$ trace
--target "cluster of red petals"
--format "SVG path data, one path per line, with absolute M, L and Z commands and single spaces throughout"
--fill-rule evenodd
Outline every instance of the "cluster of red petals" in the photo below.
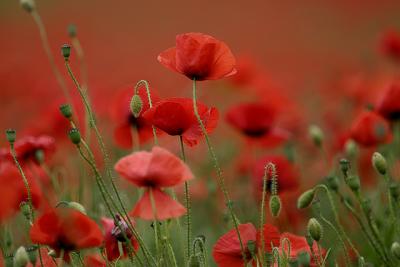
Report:
M 0 222 L 8 219 L 20 211 L 20 203 L 28 201 L 28 194 L 20 173 L 16 167 L 10 163 L 6 162 L 0 165 L 0 194 L 2 199 L 0 202 Z M 33 204 L 35 208 L 39 207 L 42 201 L 42 194 L 40 188 L 37 183 L 32 177 L 29 172 L 25 172 L 30 187 L 32 199 Z
M 174 200 L 166 193 L 161 188 L 173 187 L 193 178 L 193 175 L 188 166 L 172 153 L 160 147 L 155 146 L 151 152 L 143 151 L 133 153 L 120 159 L 115 165 L 115 169 L 119 175 L 136 186 L 145 188 L 145 192 L 131 212 L 130 215 L 134 217 L 139 217 L 146 220 L 162 220 L 181 216 L 187 211 L 182 205 Z M 152 203 L 152 197 L 154 201 L 154 210 Z
M 387 119 L 390 120 L 400 120 L 400 82 L 395 82 L 391 84 L 390 84 L 380 99 L 376 106 L 377 112 Z
M 291 191 L 298 189 L 300 184 L 299 179 L 298 171 L 296 168 L 296 166 L 285 157 L 280 155 L 267 155 L 257 160 L 254 166 L 253 171 L 253 183 L 255 191 L 259 197 L 262 192 L 263 186 L 263 179 L 265 172 L 265 167 L 268 163 L 272 163 L 275 165 L 278 177 L 277 181 L 278 189 L 280 193 Z M 268 172 L 267 180 L 268 192 L 270 188 L 271 182 L 271 171 Z
M 236 73 L 236 69 L 235 66 L 236 62 L 234 57 L 228 46 L 223 42 L 218 40 L 211 36 L 200 33 L 185 33 L 176 36 L 176 46 L 168 49 L 159 54 L 158 61 L 167 68 L 180 73 L 186 76 L 190 79 L 194 79 L 199 81 L 204 80 L 215 80 L 230 76 Z
M 46 135 L 42 135 L 37 137 L 31 136 L 27 136 L 17 140 L 14 144 L 15 152 L 16 152 L 16 156 L 20 163 L 34 162 L 39 164 L 36 158 L 36 153 L 41 150 L 45 155 L 45 159 L 55 151 L 55 140 L 51 137 Z M 2 148 L 0 151 L 0 159 L 2 158 L 6 160 L 13 161 L 12 157 L 10 153 L 9 148 Z
M 77 210 L 68 208 L 58 208 L 56 209 L 50 209 L 37 218 L 33 224 L 30 231 L 30 237 L 33 243 L 46 245 L 52 248 L 59 254 L 62 249 L 65 253 L 64 260 L 69 260 L 69 252 L 89 248 L 97 247 L 101 245 L 103 241 L 103 234 L 96 222 Z
M 385 33 L 382 39 L 380 48 L 381 48 L 382 53 L 383 53 L 392 59 L 398 62 L 400 62 L 400 33 L 392 30 Z
M 245 247 L 246 262 L 244 262 L 242 255 L 240 243 L 237 234 L 236 229 L 231 230 L 218 239 L 217 243 L 214 245 L 212 254 L 215 261 L 219 267 L 242 267 L 250 263 L 255 264 L 252 260 L 250 251 L 248 249 L 247 245 L 249 241 L 254 241 L 256 245 L 256 249 L 255 253 L 263 248 L 262 239 L 264 240 L 264 252 L 271 252 L 273 247 L 280 248 L 280 252 L 284 249 L 288 254 L 287 247 L 283 248 L 281 247 L 281 240 L 286 238 L 290 241 L 291 247 L 291 251 L 289 256 L 291 259 L 295 259 L 298 253 L 302 251 L 308 252 L 311 257 L 311 251 L 305 238 L 289 233 L 280 234 L 279 230 L 274 226 L 266 223 L 263 228 L 263 238 L 261 238 L 261 232 L 254 227 L 252 223 L 246 223 L 238 226 L 242 242 Z M 317 245 L 314 241 L 313 248 L 314 252 L 318 251 Z M 312 259 L 311 266 L 315 266 Z
M 363 111 L 355 120 L 352 124 L 350 131 L 350 137 L 359 144 L 366 147 L 369 147 L 389 142 L 391 138 L 390 127 L 388 122 L 381 116 L 373 111 Z
M 114 124 L 115 122 L 114 135 L 114 139 L 117 145 L 123 148 L 130 149 L 133 145 L 132 131 L 137 131 L 140 144 L 142 144 L 151 139 L 153 133 L 151 124 L 142 116 L 150 107 L 146 89 L 145 87 L 140 87 L 137 94 L 139 95 L 142 101 L 142 109 L 137 119 L 134 117 L 130 109 L 130 105 L 131 99 L 134 94 L 134 90 L 132 86 L 121 91 L 116 98 L 111 108 L 111 113 Z M 156 104 L 159 100 L 159 97 L 151 89 L 150 93 L 152 104 Z
M 107 259 L 110 261 L 113 261 L 117 259 L 122 257 L 122 258 L 127 256 L 128 252 L 128 243 L 127 245 L 124 241 L 123 245 L 122 243 L 124 255 L 120 255 L 119 247 L 118 244 L 119 240 L 114 236 L 112 232 L 115 227 L 114 220 L 109 218 L 103 218 L 102 217 L 101 222 L 105 231 L 104 238 L 105 247 Z M 139 248 L 139 245 L 136 239 L 132 236 L 130 239 L 131 244 L 135 251 Z M 133 225 L 133 221 L 131 220 L 131 221 Z
M 146 111 L 142 116 L 151 124 L 170 135 L 175 136 L 182 136 L 183 141 L 190 146 L 196 145 L 203 134 L 198 121 L 194 113 L 193 100 L 189 98 L 171 98 L 169 99 L 161 100 L 154 106 Z M 201 119 L 208 133 L 210 133 L 216 128 L 218 120 L 218 110 L 213 107 L 209 108 L 205 105 L 197 101 L 197 108 Z

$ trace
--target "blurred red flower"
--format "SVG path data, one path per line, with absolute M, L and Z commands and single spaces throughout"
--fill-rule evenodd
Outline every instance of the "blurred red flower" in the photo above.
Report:
M 144 187 L 145 191 L 141 198 L 129 215 L 147 220 L 162 220 L 181 216 L 186 212 L 185 208 L 160 189 L 167 187 L 173 187 L 193 178 L 193 175 L 188 166 L 177 157 L 167 150 L 160 147 L 153 147 L 152 152 L 142 151 L 133 153 L 120 159 L 115 166 L 115 170 L 124 178 L 138 187 Z M 154 210 L 152 203 L 154 199 Z
M 133 147 L 132 131 L 137 131 L 141 145 L 152 138 L 153 134 L 151 125 L 144 119 L 143 115 L 150 107 L 148 99 L 147 92 L 145 87 L 140 87 L 138 90 L 138 94 L 142 101 L 142 109 L 137 119 L 132 113 L 130 109 L 130 105 L 131 99 L 134 94 L 134 88 L 127 88 L 121 91 L 114 100 L 111 111 L 112 118 L 115 124 L 114 133 L 114 139 L 117 145 L 123 148 L 129 149 Z M 159 98 L 152 89 L 150 93 L 153 105 L 159 101 Z
M 352 124 L 350 131 L 350 137 L 354 140 L 359 144 L 366 147 L 374 146 L 380 144 L 388 142 L 391 138 L 389 123 L 382 117 L 378 114 L 373 111 L 363 111 L 355 120 Z
M 380 99 L 377 104 L 376 108 L 378 113 L 384 117 L 389 120 L 400 120 L 400 83 L 398 82 L 394 82 L 388 86 Z
M 170 98 L 161 101 L 144 113 L 143 116 L 147 121 L 156 127 L 170 135 L 175 136 L 181 135 L 183 140 L 187 145 L 192 146 L 196 145 L 203 134 L 193 110 L 193 100 L 188 98 Z M 209 108 L 205 105 L 197 101 L 197 106 L 199 114 L 208 133 L 210 133 L 216 128 L 218 120 L 218 110 L 213 107 Z
M 54 249 L 58 255 L 62 250 L 65 252 L 64 258 L 67 262 L 69 259 L 69 252 L 89 248 L 97 247 L 101 245 L 103 241 L 103 236 L 101 230 L 95 221 L 77 210 L 68 208 L 58 208 L 49 210 L 36 219 L 31 228 L 30 236 L 33 243 L 47 245 L 53 249 Z
M 105 261 L 104 261 L 102 257 L 96 254 L 92 254 L 94 255 L 89 255 L 85 256 L 84 260 L 85 266 L 92 267 L 107 267 L 107 265 Z
M 383 36 L 380 44 L 380 48 L 383 54 L 384 54 L 390 58 L 398 62 L 400 62 L 400 33 L 396 31 L 392 30 L 386 32 Z
M 195 79 L 199 81 L 204 80 L 215 80 L 230 76 L 236 73 L 235 63 L 235 58 L 227 45 L 223 42 L 218 40 L 211 36 L 200 33 L 184 33 L 176 36 L 176 46 L 168 49 L 159 54 L 158 61 L 167 68 L 185 75 L 190 79 Z

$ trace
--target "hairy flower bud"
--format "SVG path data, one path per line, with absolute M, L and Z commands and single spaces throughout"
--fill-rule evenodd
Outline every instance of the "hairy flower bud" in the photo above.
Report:
M 309 128 L 309 135 L 316 146 L 319 147 L 321 146 L 324 138 L 324 135 L 322 131 L 319 127 L 315 125 L 311 125 Z
M 400 244 L 398 242 L 394 242 L 391 247 L 391 252 L 399 261 L 400 259 Z
M 387 170 L 387 163 L 385 158 L 378 152 L 374 152 L 372 158 L 372 163 L 374 168 L 379 174 L 384 175 L 386 174 Z
M 61 51 L 63 56 L 65 60 L 68 60 L 70 56 L 71 50 L 71 46 L 68 44 L 64 44 L 63 46 L 62 44 Z
M 143 102 L 140 96 L 136 94 L 132 97 L 130 104 L 130 107 L 131 111 L 135 118 L 138 118 L 143 107 Z
M 314 193 L 315 193 L 314 189 L 311 189 L 306 191 L 298 198 L 297 205 L 298 209 L 302 209 L 308 207 L 310 205 L 314 198 Z
M 35 1 L 33 0 L 20 0 L 20 4 L 22 8 L 26 11 L 30 13 L 31 12 L 35 9 L 36 5 L 35 6 Z
M 71 105 L 67 104 L 62 104 L 64 105 L 60 105 L 59 109 L 61 113 L 65 118 L 70 119 L 72 116 L 72 109 Z
M 281 209 L 281 201 L 278 195 L 274 195 L 270 197 L 269 204 L 271 215 L 274 217 L 278 217 Z
M 76 26 L 74 24 L 70 24 L 70 26 L 69 24 L 67 30 L 69 37 L 74 38 L 72 37 L 76 37 L 77 33 Z
M 358 192 L 360 189 L 360 180 L 358 176 L 356 176 L 352 175 L 345 179 L 345 181 L 346 183 L 353 192 Z
M 13 129 L 7 129 L 6 132 L 6 137 L 9 143 L 13 144 L 15 142 L 16 138 L 16 131 Z
M 307 228 L 309 234 L 312 238 L 314 240 L 318 242 L 321 240 L 323 233 L 323 229 L 321 225 L 316 218 L 311 218 L 308 223 Z
M 69 131 L 69 137 L 72 143 L 76 145 L 80 143 L 81 141 L 81 136 L 79 130 L 76 128 L 74 128 Z
M 22 246 L 18 248 L 14 256 L 13 265 L 15 267 L 25 267 L 29 262 L 29 258 L 28 254 L 26 250 L 23 246 Z

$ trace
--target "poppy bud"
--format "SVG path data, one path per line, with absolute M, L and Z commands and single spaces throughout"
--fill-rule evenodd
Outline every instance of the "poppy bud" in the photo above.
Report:
M 387 171 L 387 163 L 385 158 L 378 152 L 374 152 L 372 158 L 372 162 L 373 166 L 378 173 L 382 175 L 385 175 Z
M 338 162 L 340 162 L 341 170 L 344 175 L 347 175 L 347 173 L 350 168 L 350 163 L 347 159 L 343 158 Z
M 311 125 L 309 128 L 309 135 L 316 146 L 319 147 L 321 146 L 324 138 L 324 135 L 322 131 L 319 127 L 315 125 Z
M 20 0 L 20 4 L 23 9 L 30 13 L 31 12 L 35 9 L 35 4 L 34 0 Z
M 310 205 L 314 198 L 314 193 L 315 193 L 314 189 L 311 189 L 306 191 L 298 198 L 297 205 L 298 209 L 302 209 L 308 207 Z
M 68 202 L 68 207 L 79 211 L 80 212 L 86 215 L 87 215 L 86 211 L 83 205 L 77 202 L 70 201 L 72 202 Z
M 353 192 L 358 192 L 360 189 L 360 180 L 358 176 L 353 176 L 355 175 L 351 176 L 345 179 L 345 181 L 346 183 Z
M 6 137 L 9 143 L 13 144 L 15 142 L 16 138 L 16 131 L 13 129 L 7 129 L 6 132 Z
M 310 255 L 309 253 L 305 251 L 302 251 L 297 254 L 297 258 L 300 265 L 301 266 L 305 267 L 309 267 L 310 266 L 310 262 L 311 260 Z
M 22 246 L 18 248 L 14 256 L 13 265 L 15 267 L 25 267 L 29 262 L 29 258 L 28 254 L 23 246 Z
M 37 149 L 35 152 L 35 158 L 38 163 L 41 164 L 45 161 L 45 154 L 43 150 L 41 149 Z
M 74 128 L 69 131 L 69 137 L 73 144 L 78 145 L 81 141 L 81 136 L 79 130 L 76 128 Z
M 278 217 L 281 209 L 281 201 L 278 195 L 273 195 L 270 197 L 269 204 L 270 209 L 272 217 Z
M 371 202 L 371 200 L 369 199 L 364 199 L 363 201 L 362 199 L 361 206 L 362 208 L 367 215 L 370 215 L 372 211 Z
M 252 256 L 253 258 L 257 253 L 257 249 L 256 242 L 253 240 L 249 240 L 247 243 L 247 248 L 250 253 Z
M 318 242 L 321 240 L 323 234 L 323 230 L 321 225 L 316 218 L 311 218 L 308 223 L 307 228 L 309 234 L 312 238 L 314 240 Z
M 335 176 L 328 176 L 326 179 L 328 187 L 333 191 L 337 192 L 339 188 L 339 182 L 337 177 Z
M 348 157 L 354 157 L 357 153 L 357 143 L 353 140 L 352 139 L 348 140 L 345 144 L 345 152 Z
M 399 199 L 400 195 L 400 188 L 398 183 L 394 182 L 392 182 L 389 187 L 390 193 L 393 198 L 393 199 L 397 201 Z
M 67 30 L 69 37 L 74 38 L 72 37 L 76 37 L 77 33 L 76 26 L 74 24 L 70 24 L 70 26 L 69 24 Z
M 31 208 L 29 204 L 26 202 L 24 201 L 20 203 L 20 208 L 21 212 L 25 218 L 29 221 L 30 220 L 31 212 Z
M 396 258 L 400 260 L 400 244 L 398 242 L 394 242 L 391 247 L 391 252 Z
M 68 44 L 64 44 L 63 46 L 62 44 L 61 51 L 63 56 L 65 60 L 68 60 L 70 56 L 71 50 L 71 46 Z
M 143 106 L 143 102 L 140 96 L 136 94 L 132 97 L 130 104 L 131 111 L 135 118 L 138 118 Z
M 65 118 L 70 119 L 72 116 L 72 109 L 70 105 L 68 104 L 62 104 L 64 105 L 60 105 L 59 109 L 61 113 Z

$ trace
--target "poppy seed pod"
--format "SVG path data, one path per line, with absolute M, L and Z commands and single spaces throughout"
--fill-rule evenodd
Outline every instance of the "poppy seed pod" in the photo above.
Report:
M 138 118 L 142 110 L 143 106 L 143 102 L 140 96 L 136 94 L 132 97 L 130 104 L 130 107 L 131 111 L 135 118 Z
M 308 207 L 310 205 L 314 198 L 314 193 L 315 193 L 314 189 L 311 189 L 306 191 L 298 198 L 297 205 L 298 209 L 302 209 Z
M 321 240 L 323 234 L 323 230 L 321 225 L 316 218 L 311 218 L 308 223 L 307 228 L 309 234 L 312 238 L 314 240 L 318 242 Z
M 35 4 L 34 0 L 20 0 L 20 4 L 23 9 L 30 13 L 31 12 L 34 10 L 36 5 Z
M 374 152 L 372 158 L 372 163 L 374 168 L 379 174 L 384 175 L 386 174 L 387 170 L 387 163 L 385 158 L 378 152 Z
M 320 127 L 319 127 L 315 125 L 311 125 L 309 128 L 309 135 L 311 138 L 311 139 L 317 147 L 321 147 L 322 143 L 324 139 L 324 135 Z
M 281 201 L 278 195 L 274 195 L 270 197 L 269 204 L 271 215 L 274 217 L 278 217 L 281 209 Z
M 45 160 L 45 154 L 43 150 L 41 149 L 39 149 L 35 151 L 35 160 L 40 164 L 42 164 Z
M 15 142 L 16 138 L 16 131 L 13 129 L 7 129 L 6 132 L 6 137 L 9 143 L 13 144 Z
M 74 128 L 70 130 L 68 134 L 70 139 L 72 142 L 72 143 L 76 145 L 80 143 L 81 141 L 81 136 L 79 130 L 76 128 Z
M 356 192 L 360 190 L 360 180 L 358 176 L 355 176 L 354 175 L 347 177 L 345 180 L 346 183 L 353 192 Z
M 400 244 L 398 242 L 394 242 L 391 247 L 391 253 L 398 259 L 400 259 Z
M 347 175 L 347 173 L 350 168 L 350 164 L 349 160 L 348 160 L 344 158 L 342 158 L 342 160 L 341 158 L 339 162 L 340 164 L 341 170 L 344 175 Z
M 68 60 L 70 56 L 71 50 L 71 46 L 68 44 L 64 44 L 63 46 L 62 44 L 61 51 L 63 56 L 65 60 Z
M 345 152 L 348 157 L 352 157 L 356 156 L 358 149 L 357 143 L 354 140 L 350 139 L 345 144 Z
M 301 266 L 307 267 L 311 265 L 310 264 L 311 258 L 309 253 L 305 251 L 302 251 L 297 254 L 297 258 L 300 265 Z
M 13 265 L 15 267 L 25 267 L 29 262 L 29 258 L 28 254 L 26 250 L 23 246 L 22 246 L 18 248 L 14 256 Z
M 70 119 L 72 116 L 72 107 L 68 104 L 62 104 L 64 105 L 60 105 L 59 109 L 61 113 L 65 118 Z
M 69 37 L 74 38 L 72 37 L 76 37 L 77 33 L 76 26 L 74 24 L 70 24 L 70 26 L 69 24 L 67 30 Z

